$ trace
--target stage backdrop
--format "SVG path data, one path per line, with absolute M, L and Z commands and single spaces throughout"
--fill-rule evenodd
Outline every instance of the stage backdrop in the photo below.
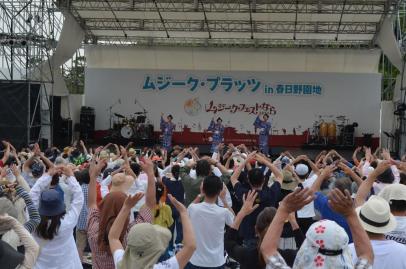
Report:
M 358 122 L 359 126 L 356 131 L 356 136 L 362 136 L 362 133 L 373 133 L 375 137 L 379 136 L 380 124 L 380 96 L 381 74 L 310 73 L 280 72 L 233 72 L 161 70 L 157 71 L 132 69 L 87 68 L 85 79 L 85 104 L 95 108 L 96 116 L 96 130 L 104 130 L 109 128 L 109 106 L 114 105 L 111 111 L 128 116 L 135 112 L 146 111 L 149 120 L 158 131 L 161 112 L 173 115 L 176 131 L 181 132 L 186 125 L 193 132 L 201 132 L 208 127 L 211 118 L 222 117 L 225 125 L 234 128 L 237 133 L 254 133 L 253 123 L 257 115 L 265 112 L 271 115 L 274 130 L 281 136 L 286 129 L 286 134 L 301 133 L 312 126 L 321 117 L 328 121 L 335 120 L 337 116 L 347 116 L 351 122 Z

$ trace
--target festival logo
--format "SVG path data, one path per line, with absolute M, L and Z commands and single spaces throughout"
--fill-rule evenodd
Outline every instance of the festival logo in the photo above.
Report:
M 199 101 L 198 98 L 192 98 L 187 100 L 186 100 L 184 104 L 184 111 L 190 116 L 197 116 L 201 110 L 202 108 L 202 106 Z

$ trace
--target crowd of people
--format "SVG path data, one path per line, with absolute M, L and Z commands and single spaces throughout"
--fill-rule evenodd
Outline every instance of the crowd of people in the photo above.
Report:
M 303 155 L 297 156 L 284 152 L 274 158 L 242 145 L 237 146 L 218 143 L 210 155 L 199 154 L 199 148 L 173 146 L 166 140 L 164 147 L 158 145 L 138 151 L 130 144 L 125 147 L 113 144 L 97 147 L 88 147 L 81 141 L 60 151 L 56 147 L 41 150 L 38 144 L 17 151 L 8 141 L 2 141 L 0 160 L 0 268 L 73 269 L 83 268 L 90 258 L 91 266 L 96 269 L 179 269 L 230 268 L 253 269 L 321 268 L 392 269 L 406 268 L 406 158 L 396 159 L 385 149 L 379 149 L 373 153 L 370 148 L 362 147 L 356 149 L 351 160 L 347 160 L 334 150 L 321 152 L 316 157 Z

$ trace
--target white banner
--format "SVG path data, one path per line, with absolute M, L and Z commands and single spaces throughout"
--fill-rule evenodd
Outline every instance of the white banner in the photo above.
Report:
M 96 114 L 96 130 L 104 130 L 109 128 L 109 107 L 114 104 L 112 111 L 128 117 L 134 113 L 146 110 L 148 119 L 159 129 L 160 112 L 173 115 L 177 131 L 181 131 L 185 126 L 196 132 L 200 132 L 207 128 L 211 118 L 221 117 L 225 125 L 236 129 L 236 133 L 254 133 L 253 123 L 257 115 L 264 112 L 271 115 L 274 130 L 278 130 L 280 134 L 292 134 L 294 129 L 298 134 L 313 126 L 314 122 L 321 118 L 326 121 L 340 123 L 337 117 L 346 116 L 351 124 L 356 121 L 359 125 L 355 134 L 362 137 L 362 133 L 372 133 L 378 137 L 380 128 L 380 96 L 381 74 L 307 73 L 283 72 L 226 72 L 204 71 L 157 71 L 130 69 L 104 69 L 87 68 L 85 79 L 85 105 L 94 107 Z

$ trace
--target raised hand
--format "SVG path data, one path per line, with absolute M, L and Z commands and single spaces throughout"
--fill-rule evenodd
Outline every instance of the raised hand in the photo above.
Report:
M 329 200 L 328 201 L 330 208 L 334 211 L 344 216 L 347 216 L 354 212 L 353 199 L 352 201 L 351 195 L 347 189 L 343 192 L 336 188 L 331 191 L 330 192 L 328 196 Z
M 240 211 L 244 216 L 250 215 L 257 207 L 258 209 L 259 204 L 255 204 L 255 201 L 258 195 L 259 194 L 255 191 L 251 191 L 251 189 L 247 194 L 243 196 L 243 205 Z
M 91 178 L 96 178 L 100 175 L 103 168 L 106 164 L 106 160 L 99 160 L 96 164 L 96 160 L 94 157 L 90 163 L 89 170 L 89 174 Z
M 352 169 L 347 166 L 347 165 L 342 162 L 339 162 L 337 165 L 338 169 L 339 168 L 347 175 L 351 174 L 352 170 Z
M 60 169 L 61 172 L 68 177 L 70 177 L 74 176 L 74 174 L 72 168 L 69 166 L 61 166 Z
M 293 192 L 286 196 L 281 202 L 279 208 L 289 214 L 289 213 L 297 211 L 304 207 L 306 205 L 313 201 L 315 197 L 314 197 L 313 193 L 310 189 L 306 188 L 304 189 L 296 188 Z
M 17 165 L 16 164 L 12 164 L 11 167 L 11 169 L 13 173 L 16 178 L 19 176 L 20 176 L 20 171 Z
M 383 149 L 382 152 L 382 154 L 381 154 L 384 159 L 385 160 L 389 161 L 391 160 L 391 156 L 389 150 L 387 149 Z
M 375 169 L 370 175 L 372 177 L 376 178 L 384 172 L 391 167 L 391 165 L 390 161 L 388 161 L 384 160 L 386 161 L 381 161 Z
M 154 165 L 151 159 L 145 157 L 144 160 L 139 163 L 144 172 L 149 175 L 153 175 L 154 173 Z
M 326 166 L 323 170 L 322 169 L 321 176 L 323 176 L 325 178 L 329 178 L 332 174 L 337 168 L 334 164 Z
M 177 210 L 180 214 L 185 213 L 187 213 L 187 211 L 186 207 L 170 194 L 168 194 L 168 197 L 172 204 Z
M 124 206 L 128 208 L 132 208 L 144 197 L 144 193 L 140 192 L 132 196 L 129 195 L 124 202 Z

